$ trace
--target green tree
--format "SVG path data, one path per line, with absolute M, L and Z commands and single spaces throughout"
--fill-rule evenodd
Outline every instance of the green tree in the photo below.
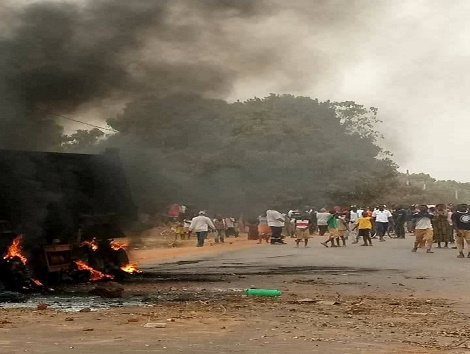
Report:
M 373 128 L 377 122 L 376 111 L 364 108 L 352 102 L 342 103 L 320 102 L 311 98 L 272 94 L 267 97 L 232 103 L 193 96 L 176 95 L 163 98 L 147 98 L 129 104 L 121 115 L 108 121 L 109 125 L 121 132 L 107 139 L 106 144 L 121 146 L 124 160 L 129 169 L 131 182 L 139 192 L 137 198 L 148 201 L 153 198 L 160 205 L 178 201 L 226 212 L 259 212 L 273 203 L 280 203 L 285 207 L 307 205 L 321 205 L 377 202 L 393 185 L 396 167 L 391 160 L 378 158 L 383 151 L 378 145 L 379 134 Z M 172 192 L 168 193 L 169 184 Z

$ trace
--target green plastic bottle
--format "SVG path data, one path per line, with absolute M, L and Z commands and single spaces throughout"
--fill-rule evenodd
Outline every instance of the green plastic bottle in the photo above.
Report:
M 281 295 L 281 291 L 273 289 L 265 289 L 249 288 L 251 289 L 246 289 L 245 292 L 246 295 L 255 296 L 259 296 L 276 297 Z

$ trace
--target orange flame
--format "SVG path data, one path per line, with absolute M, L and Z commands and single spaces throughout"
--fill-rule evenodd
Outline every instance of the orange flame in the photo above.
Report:
M 135 263 L 129 263 L 121 267 L 121 271 L 122 270 L 128 273 L 133 274 L 138 273 L 142 273 L 142 271 L 137 268 L 137 264 Z
M 98 243 L 95 238 L 90 241 L 84 241 L 80 243 L 79 247 L 83 247 L 85 246 L 89 247 L 92 251 L 97 251 L 99 246 Z
M 22 248 L 21 246 L 22 238 L 21 234 L 14 239 L 12 243 L 9 247 L 7 253 L 3 258 L 4 259 L 11 259 L 15 257 L 17 257 L 24 263 L 22 264 L 26 264 L 27 260 L 27 259 L 22 253 Z
M 114 279 L 114 276 L 107 274 L 101 272 L 91 267 L 87 264 L 81 260 L 77 260 L 73 262 L 75 262 L 79 270 L 86 270 L 90 272 L 90 279 L 91 281 L 95 281 L 103 279 Z
M 7 253 L 3 258 L 4 260 L 11 259 L 17 257 L 22 261 L 22 263 L 26 265 L 26 264 L 28 260 L 22 253 L 22 249 L 21 245 L 22 241 L 22 235 L 19 235 L 13 240 L 11 245 L 9 247 Z M 32 279 L 32 281 L 35 285 L 40 286 L 44 286 L 40 281 L 36 279 Z
M 123 242 L 111 241 L 110 243 L 110 247 L 115 251 L 117 251 L 121 249 L 126 249 L 128 247 L 128 243 Z

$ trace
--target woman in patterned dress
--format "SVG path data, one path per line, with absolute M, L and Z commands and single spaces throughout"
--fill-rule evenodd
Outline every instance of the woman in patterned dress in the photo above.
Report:
M 437 242 L 438 248 L 441 248 L 441 243 L 444 243 L 444 247 L 447 248 L 450 241 L 451 243 L 451 227 L 448 220 L 448 212 L 446 206 L 443 204 L 437 204 L 436 207 L 434 217 L 432 221 L 434 236 L 434 241 Z

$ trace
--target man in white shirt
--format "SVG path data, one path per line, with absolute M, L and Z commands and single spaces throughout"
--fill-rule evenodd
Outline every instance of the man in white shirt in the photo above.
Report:
M 236 234 L 235 223 L 235 219 L 231 217 L 228 217 L 224 219 L 226 229 L 225 233 L 226 237 L 234 236 L 238 236 Z
M 356 225 L 358 217 L 362 217 L 362 212 L 360 215 L 356 206 L 351 206 L 351 209 L 347 218 L 349 222 L 348 229 L 352 239 L 354 240 L 356 239 L 356 235 L 355 231 L 353 231 L 355 225 Z
M 196 232 L 198 242 L 197 247 L 204 247 L 204 242 L 208 234 L 209 229 L 215 230 L 216 229 L 211 219 L 207 217 L 205 211 L 200 211 L 198 216 L 193 218 L 190 225 L 189 230 L 189 235 L 192 231 Z
M 319 232 L 320 236 L 323 236 L 328 230 L 328 220 L 331 214 L 328 211 L 327 213 L 325 208 L 323 208 L 319 210 L 321 211 L 316 213 L 317 223 L 318 229 L 319 227 Z
M 381 242 L 385 241 L 384 237 L 386 232 L 388 229 L 389 223 L 392 222 L 392 215 L 390 211 L 386 209 L 385 209 L 384 205 L 380 205 L 373 213 L 372 216 L 374 222 L 376 233 L 379 237 Z
M 286 243 L 282 239 L 282 230 L 285 224 L 285 216 L 273 208 L 274 209 L 268 209 L 266 213 L 268 225 L 271 229 L 271 244 L 279 243 L 284 244 Z
M 357 218 L 362 217 L 364 210 L 364 209 L 360 207 L 358 208 L 357 208 L 356 212 L 358 216 L 359 217 Z
M 419 208 L 419 212 L 413 214 L 412 218 L 413 224 L 413 228 L 415 236 L 415 243 L 412 252 L 417 252 L 418 247 L 426 246 L 426 253 L 433 253 L 432 249 L 433 239 L 433 231 L 432 222 L 433 216 L 430 212 L 429 214 L 427 205 L 421 205 Z

